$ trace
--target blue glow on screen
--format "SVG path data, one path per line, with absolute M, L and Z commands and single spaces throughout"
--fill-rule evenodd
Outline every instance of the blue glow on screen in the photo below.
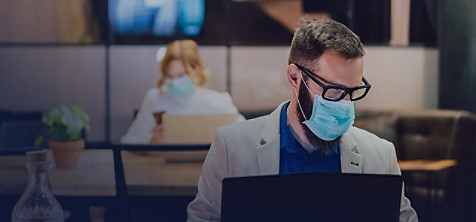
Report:
M 109 18 L 113 33 L 117 35 L 143 35 L 166 36 L 173 36 L 178 34 L 182 34 L 188 36 L 195 36 L 200 34 L 204 20 L 205 10 L 205 0 L 110 0 L 109 8 L 110 14 Z

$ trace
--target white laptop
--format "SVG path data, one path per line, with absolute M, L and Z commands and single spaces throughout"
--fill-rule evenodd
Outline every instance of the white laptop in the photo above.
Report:
M 239 120 L 240 115 L 236 114 L 222 114 L 200 115 L 168 115 L 164 114 L 162 117 L 163 130 L 163 143 L 172 144 L 207 143 L 211 143 L 212 140 L 217 128 L 235 123 Z M 178 151 L 174 152 L 165 152 L 165 160 L 169 162 L 178 161 L 202 161 L 205 159 L 207 151 Z
M 212 141 L 214 134 L 218 127 L 231 124 L 236 123 L 239 117 L 239 114 L 225 114 L 203 115 L 170 115 L 164 114 L 162 118 L 162 122 L 164 130 L 163 135 L 163 143 L 181 143 L 179 144 L 188 143 L 209 143 Z

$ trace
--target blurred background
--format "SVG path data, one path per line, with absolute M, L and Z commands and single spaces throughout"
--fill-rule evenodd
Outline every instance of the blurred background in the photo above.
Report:
M 364 73 L 372 85 L 371 93 L 356 106 L 370 108 L 449 108 L 476 111 L 476 92 L 470 88 L 476 83 L 475 69 L 474 16 L 470 12 L 475 3 L 468 0 L 451 1 L 417 0 L 408 1 L 370 0 L 359 1 L 347 0 L 330 1 L 293 0 L 96 0 L 60 1 L 56 0 L 32 1 L 20 0 L 0 2 L 0 110 L 15 111 L 46 111 L 60 104 L 81 106 L 91 116 L 91 129 L 87 136 L 89 141 L 105 142 L 118 140 L 132 122 L 134 111 L 138 109 L 147 89 L 154 86 L 160 74 L 155 57 L 156 50 L 175 39 L 191 38 L 199 43 L 200 51 L 211 73 L 210 89 L 229 92 L 239 110 L 243 112 L 267 112 L 291 95 L 285 79 L 288 49 L 295 28 L 300 16 L 330 17 L 344 23 L 360 36 L 366 47 Z
M 373 87 L 365 99 L 356 103 L 357 109 L 441 109 L 464 110 L 476 114 L 476 2 L 472 0 L 78 0 L 72 1 L 50 0 L 34 1 L 28 0 L 0 1 L 0 118 L 23 114 L 40 115 L 59 105 L 79 105 L 90 115 L 91 128 L 86 137 L 91 147 L 118 141 L 131 124 L 147 90 L 156 85 L 160 73 L 156 57 L 157 50 L 175 39 L 193 39 L 200 45 L 200 52 L 211 73 L 209 88 L 222 92 L 229 92 L 236 106 L 245 117 L 268 113 L 285 100 L 289 99 L 292 93 L 285 78 L 288 52 L 294 30 L 301 16 L 321 18 L 330 17 L 345 24 L 357 34 L 365 45 L 364 74 Z

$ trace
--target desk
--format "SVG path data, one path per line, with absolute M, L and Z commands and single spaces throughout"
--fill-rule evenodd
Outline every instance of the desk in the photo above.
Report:
M 72 169 L 66 168 L 54 168 L 49 171 L 49 179 L 52 193 L 56 196 L 116 196 L 116 191 L 113 156 L 111 150 L 84 150 L 81 154 L 77 168 Z M 28 173 L 25 165 L 26 155 L 18 156 L 0 156 L 0 194 L 22 194 L 28 183 Z M 49 149 L 48 158 L 52 159 Z
M 198 190 L 197 188 L 199 176 L 201 175 L 202 166 L 202 162 L 166 162 L 163 153 L 155 151 L 151 152 L 121 151 L 122 156 L 125 178 L 126 183 L 129 195 L 136 195 L 140 196 L 153 195 L 178 196 L 195 196 Z
M 437 183 L 437 177 L 439 173 L 442 173 L 446 170 L 456 166 L 457 161 L 452 159 L 445 159 L 441 160 L 399 160 L 398 163 L 403 174 L 410 174 L 407 181 L 407 187 L 410 192 L 414 192 L 415 186 L 413 183 L 413 177 L 412 173 L 422 173 L 426 174 L 426 178 L 427 180 L 424 186 L 427 190 L 426 194 L 425 209 L 426 217 L 428 221 L 432 221 L 432 211 L 435 207 L 439 200 L 439 195 L 438 189 L 442 188 L 444 195 L 448 195 L 448 184 L 443 183 L 443 187 L 439 187 Z
M 445 159 L 441 160 L 399 160 L 398 163 L 400 167 L 401 171 L 433 171 L 435 172 L 443 170 L 452 167 L 456 165 L 456 160 L 448 159 Z

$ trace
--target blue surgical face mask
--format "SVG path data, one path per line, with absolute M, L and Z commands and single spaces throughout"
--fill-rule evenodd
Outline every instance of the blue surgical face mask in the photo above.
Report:
M 165 82 L 171 92 L 176 95 L 180 97 L 185 97 L 190 95 L 193 91 L 195 87 L 188 75 L 185 74 L 181 76 L 181 77 L 173 79 L 169 79 Z
M 326 100 L 319 95 L 313 94 L 303 79 L 304 84 L 314 97 L 314 102 L 311 117 L 308 119 L 305 115 L 301 107 L 300 103 L 298 98 L 298 102 L 301 112 L 306 120 L 302 122 L 304 124 L 317 136 L 323 140 L 328 141 L 334 140 L 345 133 L 352 125 L 355 117 L 354 112 L 354 101 L 346 101 L 342 100 L 338 101 L 330 101 Z

